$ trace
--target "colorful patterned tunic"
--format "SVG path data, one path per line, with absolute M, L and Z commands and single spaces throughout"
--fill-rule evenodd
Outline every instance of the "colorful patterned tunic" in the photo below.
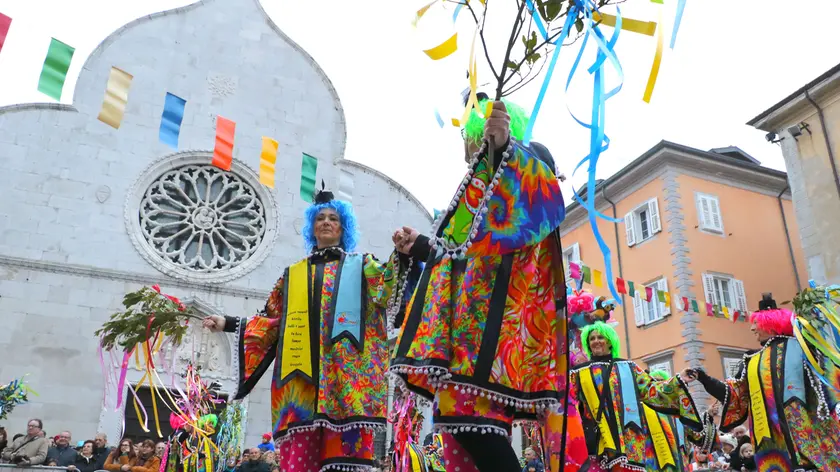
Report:
M 679 468 L 679 456 L 674 446 L 673 433 L 668 422 L 659 416 L 657 412 L 679 417 L 686 425 L 695 430 L 702 430 L 702 420 L 685 384 L 676 376 L 665 382 L 655 380 L 632 361 L 606 358 L 592 361 L 576 367 L 571 373 L 570 393 L 579 403 L 590 456 L 597 456 L 601 468 L 614 471 L 656 471 L 675 472 L 683 470 Z
M 701 380 L 708 391 L 722 402 L 721 430 L 726 432 L 743 423 L 749 417 L 757 467 L 760 472 L 829 471 L 840 471 L 840 424 L 830 413 L 838 403 L 838 392 L 817 381 L 804 367 L 801 347 L 793 337 L 778 336 L 767 342 L 761 350 L 744 356 L 744 363 L 737 378 L 725 380 L 723 389 L 710 388 L 706 380 Z M 840 371 L 830 362 L 822 362 L 826 377 L 835 389 L 840 389 Z M 705 377 L 717 385 L 721 382 Z
M 398 259 L 394 256 L 387 265 L 382 265 L 371 255 L 363 255 L 361 341 L 347 336 L 334 336 L 334 294 L 343 252 L 334 250 L 308 257 L 308 271 L 310 275 L 308 321 L 311 352 L 304 354 L 312 357 L 312 377 L 298 373 L 281 376 L 284 352 L 284 336 L 289 336 L 289 294 L 289 270 L 278 280 L 267 301 L 264 313 L 249 319 L 228 319 L 225 330 L 238 332 L 239 370 L 240 378 L 237 399 L 248 394 L 276 358 L 271 387 L 271 413 L 274 437 L 282 442 L 300 437 L 304 445 L 319 441 L 320 456 L 314 460 L 322 468 L 373 466 L 373 430 L 383 428 L 386 423 L 387 380 L 385 374 L 388 352 L 385 307 L 392 285 L 392 268 Z M 313 437 L 311 432 L 322 427 L 320 439 Z M 295 286 L 307 288 L 305 283 Z
M 556 404 L 565 392 L 566 362 L 565 353 L 565 278 L 562 272 L 562 251 L 555 230 L 564 218 L 564 206 L 558 183 L 552 169 L 541 160 L 517 150 L 505 163 L 492 195 L 481 213 L 491 181 L 486 158 L 477 161 L 460 200 L 444 218 L 436 236 L 454 244 L 470 243 L 464 258 L 454 258 L 429 250 L 428 239 L 419 237 L 411 253 L 427 263 L 406 312 L 391 368 L 409 389 L 428 399 L 435 399 L 434 420 L 437 428 L 453 432 L 468 427 L 509 435 L 514 419 L 535 419 L 537 411 Z M 470 234 L 476 214 L 483 214 L 483 218 Z

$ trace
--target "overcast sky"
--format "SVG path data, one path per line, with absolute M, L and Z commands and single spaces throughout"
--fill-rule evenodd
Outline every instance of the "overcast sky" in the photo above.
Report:
M 606 128 L 612 146 L 602 157 L 598 178 L 606 178 L 663 139 L 702 149 L 734 145 L 742 148 L 770 168 L 785 169 L 779 147 L 765 142 L 764 135 L 743 123 L 836 64 L 839 56 L 834 19 L 840 16 L 840 2 L 832 0 L 688 0 L 675 51 L 667 50 L 651 105 L 641 100 L 653 57 L 656 40 L 627 32 L 622 33 L 617 49 L 626 76 L 622 93 L 608 102 Z M 261 0 L 263 5 L 280 28 L 312 55 L 335 84 L 347 117 L 348 143 L 345 157 L 378 169 L 407 187 L 429 208 L 446 206 L 465 169 L 458 130 L 449 125 L 440 130 L 434 117 L 435 106 L 441 109 L 448 122 L 464 87 L 471 26 L 468 16 L 463 14 L 455 27 L 447 19 L 452 11 L 432 13 L 414 30 L 410 24 L 415 11 L 428 0 L 402 0 L 389 2 Z M 77 48 L 61 102 L 72 103 L 76 78 L 86 57 L 110 32 L 138 17 L 193 2 L 185 0 L 0 0 L 0 11 L 13 18 L 12 28 L 0 56 L 0 105 L 52 100 L 37 92 L 38 78 L 51 36 Z M 562 172 L 569 175 L 588 149 L 588 132 L 571 120 L 566 104 L 579 116 L 588 117 L 592 82 L 585 70 L 579 72 L 567 97 L 562 88 L 578 46 L 565 47 L 535 130 L 535 139 L 549 146 Z M 456 26 L 461 33 L 458 53 L 442 61 L 432 62 L 421 51 L 448 37 Z M 628 0 L 620 6 L 625 17 L 657 21 L 657 6 L 646 0 Z M 489 31 L 496 42 L 505 40 L 506 11 L 490 12 Z M 530 110 L 540 85 L 539 79 L 511 98 Z M 677 0 L 665 0 L 665 29 L 669 37 Z M 586 179 L 581 171 L 573 180 L 577 187 Z M 488 82 L 489 73 L 481 69 L 480 82 Z M 490 51 L 499 63 L 499 50 Z

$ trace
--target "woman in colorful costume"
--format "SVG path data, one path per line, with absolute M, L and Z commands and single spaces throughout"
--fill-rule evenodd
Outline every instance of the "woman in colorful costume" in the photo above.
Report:
M 818 327 L 812 316 L 815 296 L 818 304 L 830 311 L 834 321 L 826 326 L 832 332 L 829 343 L 821 343 L 836 354 L 838 342 L 836 305 L 817 290 L 808 289 L 797 297 L 807 308 L 794 315 L 791 311 L 777 308 L 776 303 L 768 296 L 760 303 L 759 310 L 750 316 L 751 329 L 762 345 L 761 349 L 747 353 L 736 377 L 722 382 L 711 377 L 700 368 L 691 372 L 703 385 L 706 391 L 722 403 L 720 430 L 728 432 L 749 419 L 756 462 L 759 472 L 780 471 L 840 471 L 840 425 L 830 412 L 837 408 L 840 389 L 840 368 L 820 351 L 812 356 L 808 345 L 794 337 L 794 326 L 805 322 L 809 340 L 814 339 Z M 838 355 L 825 351 L 836 359 Z M 815 369 L 811 358 L 820 369 Z
M 581 329 L 582 346 L 590 361 L 574 367 L 570 379 L 570 395 L 577 400 L 580 408 L 590 459 L 589 470 L 630 471 L 654 471 L 677 472 L 679 460 L 667 433 L 670 425 L 656 413 L 678 416 L 693 431 L 703 431 L 704 422 L 689 394 L 687 387 L 678 376 L 665 381 L 656 380 L 633 362 L 619 358 L 620 341 L 615 329 L 602 321 L 597 321 Z
M 213 316 L 205 320 L 205 326 L 217 331 L 235 332 L 237 337 L 240 380 L 236 400 L 247 395 L 276 358 L 271 387 L 273 436 L 279 443 L 280 468 L 284 471 L 296 470 L 363 469 L 374 465 L 374 431 L 384 428 L 386 421 L 388 347 L 385 308 L 391 292 L 393 265 L 399 260 L 395 253 L 387 265 L 383 265 L 370 254 L 353 253 L 358 239 L 355 216 L 349 203 L 333 199 L 332 193 L 322 190 L 315 197 L 315 203 L 306 210 L 303 237 L 310 255 L 287 269 L 270 294 L 263 313 L 249 319 Z
M 490 117 L 485 120 L 473 110 L 462 132 L 470 168 L 448 209 L 438 216 L 431 239 L 406 226 L 395 234 L 398 250 L 427 263 L 407 310 L 390 368 L 408 389 L 434 402 L 434 423 L 444 434 L 444 453 L 448 462 L 462 448 L 449 445 L 453 436 L 481 470 L 519 471 L 519 462 L 508 440 L 514 420 L 533 418 L 564 398 L 567 369 L 565 319 L 565 280 L 559 236 L 555 231 L 564 218 L 564 206 L 551 155 L 545 147 L 534 142 L 527 148 L 519 143 L 529 119 L 521 108 L 509 102 L 494 102 Z M 487 110 L 488 97 L 480 93 L 478 109 Z

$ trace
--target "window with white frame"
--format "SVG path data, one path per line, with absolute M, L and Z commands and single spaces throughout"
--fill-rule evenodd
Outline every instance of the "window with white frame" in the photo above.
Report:
M 629 247 L 647 240 L 651 238 L 662 229 L 657 198 L 654 198 L 647 201 L 630 212 L 626 214 L 624 218 L 627 244 Z
M 633 298 L 636 326 L 641 326 L 653 323 L 662 319 L 666 316 L 671 314 L 671 307 L 658 300 L 657 291 L 668 292 L 668 288 L 667 279 L 663 277 L 644 285 L 653 289 L 651 300 L 647 301 L 643 300 L 639 293 Z
M 672 356 L 665 357 L 659 357 L 651 359 L 646 362 L 650 372 L 654 372 L 659 370 L 663 371 L 667 373 L 669 377 L 673 377 Z
M 728 308 L 731 310 L 747 311 L 747 304 L 743 282 L 734 278 L 730 275 L 714 273 L 703 273 L 702 276 L 706 302 L 715 305 Z
M 699 227 L 701 230 L 719 233 L 723 233 L 723 224 L 719 200 L 716 196 L 700 193 L 696 193 L 696 203 L 698 214 Z
M 580 253 L 580 248 L 578 243 L 574 243 L 564 249 L 562 254 L 563 262 L 564 267 L 566 271 L 566 285 L 574 287 L 575 282 L 571 277 L 571 271 L 569 267 L 569 263 L 572 262 L 580 265 L 581 260 Z
M 721 354 L 723 366 L 724 379 L 737 377 L 742 364 L 743 356 L 741 353 L 729 352 L 722 352 Z

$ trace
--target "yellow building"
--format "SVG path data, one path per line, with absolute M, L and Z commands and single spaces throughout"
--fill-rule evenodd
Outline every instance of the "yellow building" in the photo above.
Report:
M 840 138 L 840 64 L 833 68 L 751 120 L 748 124 L 766 132 L 768 141 L 777 143 L 781 146 L 789 175 L 796 218 L 800 225 L 800 235 L 809 277 L 821 283 L 840 283 L 840 173 L 837 159 L 838 145 Z
M 745 350 L 759 347 L 747 324 L 704 314 L 706 301 L 733 310 L 756 310 L 763 293 L 771 292 L 778 303 L 790 299 L 807 280 L 786 174 L 760 165 L 758 161 L 736 147 L 714 149 L 708 152 L 663 141 L 608 179 L 597 182 L 596 207 L 601 212 L 622 222 L 598 221 L 598 229 L 611 248 L 614 276 L 671 293 L 670 305 L 622 296 L 622 306 L 615 311 L 622 343 L 622 354 L 643 366 L 675 373 L 686 367 L 704 366 L 711 375 L 719 378 L 731 372 Z M 565 260 L 581 262 L 595 270 L 604 270 L 603 257 L 594 238 L 585 209 L 576 202 L 569 206 L 561 231 Z M 682 311 L 682 297 L 695 298 L 701 306 L 700 314 Z M 610 296 L 607 288 L 588 287 L 598 295 Z M 697 392 L 698 401 L 707 401 L 705 393 Z

